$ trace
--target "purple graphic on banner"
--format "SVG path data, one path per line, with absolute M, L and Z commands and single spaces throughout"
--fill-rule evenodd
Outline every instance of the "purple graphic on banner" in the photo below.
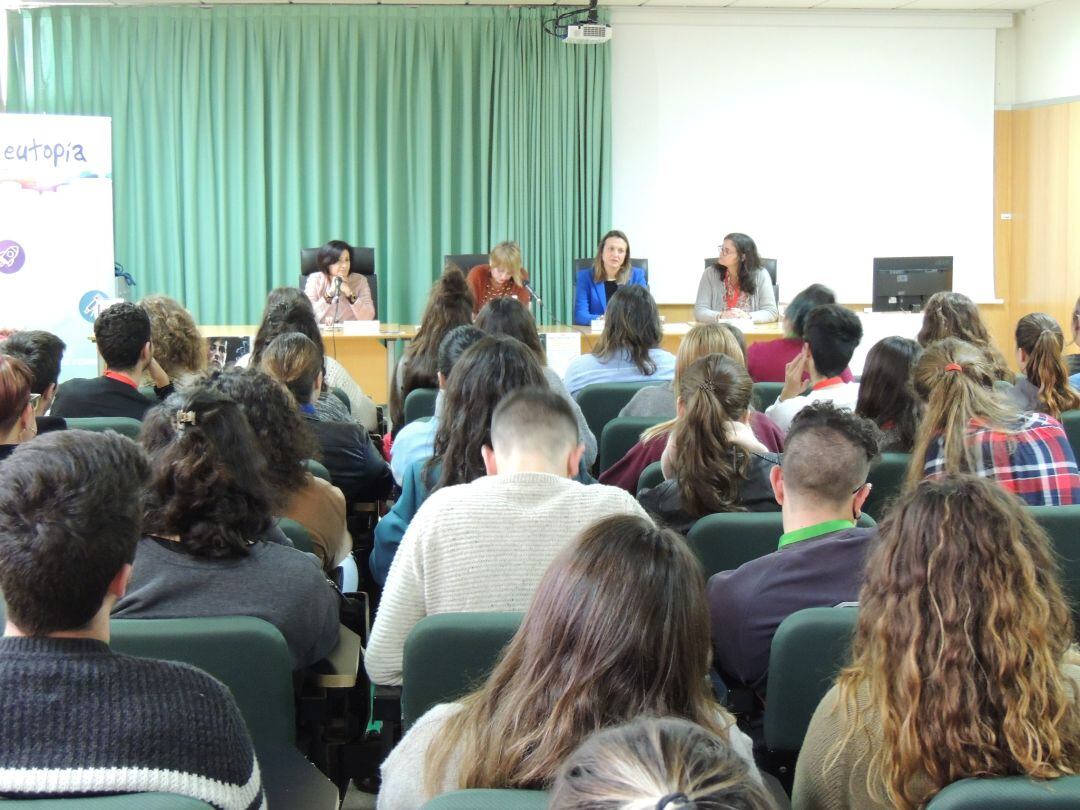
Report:
M 25 261 L 25 253 L 19 244 L 11 240 L 0 240 L 0 272 L 9 274 L 17 272 L 22 268 Z

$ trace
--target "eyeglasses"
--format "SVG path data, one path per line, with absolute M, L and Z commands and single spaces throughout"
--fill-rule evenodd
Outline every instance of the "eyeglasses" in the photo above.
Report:
M 29 397 L 29 404 L 32 409 L 36 409 L 42 397 L 42 393 L 31 393 Z
M 718 246 L 719 256 L 727 256 L 735 254 L 737 251 L 733 249 L 723 246 Z

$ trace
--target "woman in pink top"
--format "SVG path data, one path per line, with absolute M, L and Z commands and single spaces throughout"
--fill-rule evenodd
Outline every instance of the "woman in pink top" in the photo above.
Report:
M 309 274 L 304 293 L 311 301 L 319 324 L 350 320 L 374 320 L 376 315 L 368 281 L 360 272 L 351 272 L 351 248 L 345 241 L 331 240 L 320 249 L 317 256 L 317 271 Z
M 754 343 L 749 346 L 747 352 L 747 366 L 753 382 L 785 382 L 785 366 L 801 352 L 804 341 L 802 334 L 804 322 L 809 311 L 819 305 L 836 303 L 834 291 L 823 285 L 815 283 L 798 293 L 786 308 L 783 323 L 785 338 Z M 840 376 L 844 382 L 851 382 L 854 376 L 847 367 Z

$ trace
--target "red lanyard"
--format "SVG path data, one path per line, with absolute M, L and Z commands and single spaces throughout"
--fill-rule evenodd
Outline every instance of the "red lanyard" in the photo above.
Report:
M 837 376 L 835 377 L 831 377 L 820 381 L 812 386 L 812 390 L 816 391 L 824 388 L 843 384 L 843 380 L 842 377 Z
M 110 370 L 106 370 L 103 375 L 105 377 L 125 383 L 129 385 L 133 388 L 139 388 L 135 381 L 123 374 Z

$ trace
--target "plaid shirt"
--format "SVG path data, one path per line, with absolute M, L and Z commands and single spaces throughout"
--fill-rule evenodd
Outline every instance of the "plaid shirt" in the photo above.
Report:
M 1029 505 L 1067 505 L 1080 503 L 1080 478 L 1073 450 L 1060 423 L 1047 414 L 1024 414 L 1015 432 L 999 432 L 973 421 L 968 430 L 968 442 L 978 450 L 979 467 L 974 471 L 977 475 L 993 479 L 1006 489 L 1016 494 Z M 946 473 L 941 455 L 942 441 L 939 437 L 929 446 L 924 467 L 925 477 L 936 477 Z

